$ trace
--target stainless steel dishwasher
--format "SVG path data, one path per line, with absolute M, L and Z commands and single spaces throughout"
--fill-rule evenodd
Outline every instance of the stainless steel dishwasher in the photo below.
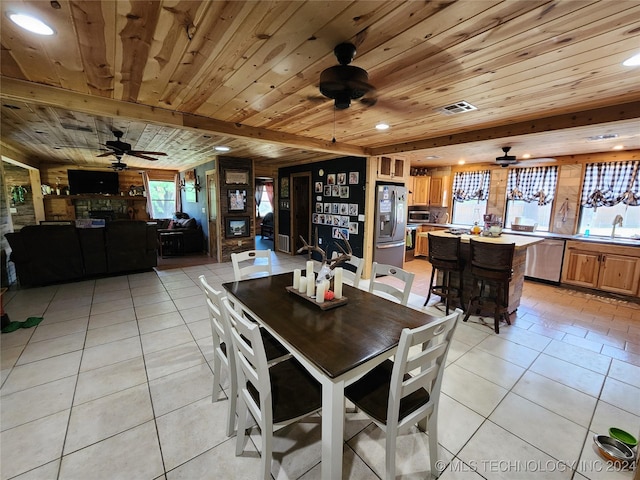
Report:
M 560 282 L 565 242 L 564 240 L 546 239 L 543 242 L 532 245 L 527 248 L 526 259 L 525 277 L 556 283 Z

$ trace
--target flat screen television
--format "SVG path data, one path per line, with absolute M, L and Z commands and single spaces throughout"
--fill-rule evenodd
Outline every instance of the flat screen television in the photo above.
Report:
M 119 194 L 119 185 L 118 172 L 104 171 L 78 170 L 68 170 L 68 177 L 70 194 L 74 195 L 85 194 Z

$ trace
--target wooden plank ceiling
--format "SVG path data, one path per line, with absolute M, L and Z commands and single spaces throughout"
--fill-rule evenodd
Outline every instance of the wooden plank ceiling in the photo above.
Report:
M 98 157 L 117 129 L 133 149 L 168 153 L 154 162 L 126 155 L 122 161 L 138 168 L 186 169 L 214 158 L 216 145 L 230 146 L 230 156 L 253 158 L 266 164 L 281 165 L 352 155 L 406 153 L 412 164 L 447 165 L 464 158 L 469 163 L 493 161 L 503 145 L 513 145 L 512 154 L 545 157 L 606 151 L 620 143 L 628 150 L 640 149 L 640 67 L 623 67 L 622 61 L 640 52 L 640 3 L 636 0 L 555 0 L 325 1 L 77 1 L 3 0 L 1 7 L 1 142 L 3 153 L 34 165 L 50 163 L 91 167 L 111 165 L 114 156 Z M 320 72 L 338 63 L 332 49 L 341 42 L 351 42 L 358 48 L 353 64 L 366 70 L 375 89 L 365 96 L 377 100 L 374 105 L 356 100 L 348 109 L 335 110 L 332 101 L 319 93 Z M 35 14 L 56 30 L 50 38 L 28 33 L 7 20 L 8 11 Z M 461 101 L 472 103 L 478 110 L 447 116 L 437 109 Z M 617 138 L 600 142 L 587 141 L 589 136 L 616 134 Z M 373 127 L 380 121 L 392 126 L 382 133 Z

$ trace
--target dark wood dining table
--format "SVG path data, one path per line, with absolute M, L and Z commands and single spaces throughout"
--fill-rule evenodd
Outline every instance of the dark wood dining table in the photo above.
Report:
M 224 289 L 246 308 L 250 314 L 287 348 L 292 354 L 322 385 L 322 476 L 324 480 L 342 478 L 343 435 L 344 409 L 344 387 L 395 353 L 403 329 L 421 326 L 438 318 L 347 285 L 343 285 L 343 294 L 347 299 L 347 303 L 332 309 L 323 310 L 317 305 L 285 289 L 293 284 L 293 273 L 286 273 L 277 275 L 222 284 Z

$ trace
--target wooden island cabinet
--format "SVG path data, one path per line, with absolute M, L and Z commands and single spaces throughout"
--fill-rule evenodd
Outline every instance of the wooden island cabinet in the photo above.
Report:
M 508 312 L 512 313 L 518 308 L 522 294 L 524 281 L 524 276 L 526 264 L 526 252 L 529 245 L 542 242 L 542 238 L 526 236 L 503 234 L 497 237 L 486 237 L 475 235 L 463 234 L 458 236 L 461 238 L 461 255 L 465 263 L 463 274 L 463 302 L 465 309 L 473 290 L 473 282 L 471 274 L 470 255 L 470 238 L 488 243 L 505 244 L 515 244 L 514 256 L 512 266 L 513 272 L 509 290 L 509 299 Z M 442 236 L 455 237 L 455 236 L 442 230 L 431 232 L 435 235 Z M 451 274 L 452 281 L 455 285 L 459 281 L 457 273 L 453 272 Z

